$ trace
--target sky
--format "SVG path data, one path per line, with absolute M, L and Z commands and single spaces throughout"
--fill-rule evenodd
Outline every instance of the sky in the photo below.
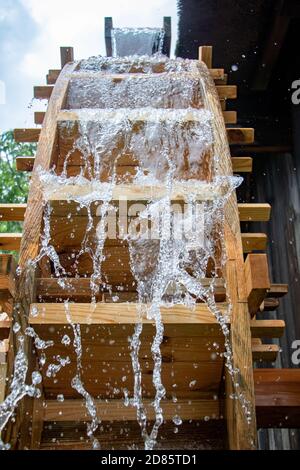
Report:
M 17 127 L 34 127 L 33 116 L 33 110 L 45 110 L 45 102 L 33 101 L 33 86 L 46 84 L 45 77 L 48 69 L 60 68 L 60 46 L 73 46 L 76 60 L 95 55 L 105 55 L 104 30 L 104 16 L 111 16 L 115 27 L 162 27 L 163 16 L 172 16 L 172 49 L 174 50 L 177 33 L 177 0 L 15 0 L 0 0 L 0 132 Z

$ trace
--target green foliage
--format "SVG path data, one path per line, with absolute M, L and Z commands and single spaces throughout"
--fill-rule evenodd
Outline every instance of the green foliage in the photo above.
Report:
M 22 203 L 26 202 L 28 193 L 28 185 L 29 179 L 27 173 L 16 171 L 16 156 L 21 155 L 34 156 L 36 149 L 36 144 L 30 144 L 16 143 L 11 130 L 0 135 L 0 203 Z M 22 231 L 22 225 L 17 222 L 0 222 L 0 232 L 18 232 Z

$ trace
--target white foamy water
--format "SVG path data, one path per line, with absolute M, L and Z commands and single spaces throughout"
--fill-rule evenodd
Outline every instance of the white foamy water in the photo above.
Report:
M 231 194 L 242 181 L 239 177 L 219 175 L 217 169 L 220 156 L 214 154 L 212 126 L 213 116 L 203 108 L 203 84 L 196 61 L 170 60 L 158 55 L 154 57 L 112 58 L 94 57 L 81 62 L 71 79 L 66 109 L 60 116 L 59 132 L 67 138 L 73 137 L 73 143 L 60 157 L 62 165 L 47 172 L 39 170 L 40 180 L 45 202 L 44 227 L 39 255 L 33 265 L 47 257 L 54 277 L 63 290 L 70 291 L 69 278 L 90 278 L 90 302 L 95 306 L 100 294 L 118 291 L 118 295 L 112 295 L 113 302 L 118 301 L 127 288 L 121 281 L 115 286 L 103 267 L 108 260 L 105 245 L 109 237 L 108 226 L 113 215 L 120 216 L 122 197 L 126 197 L 130 203 L 126 208 L 125 219 L 132 208 L 130 204 L 141 202 L 135 218 L 126 231 L 119 223 L 116 235 L 127 243 L 131 275 L 135 283 L 138 301 L 136 323 L 130 342 L 132 369 L 134 384 L 133 390 L 125 390 L 125 404 L 134 406 L 146 449 L 153 449 L 157 442 L 159 429 L 163 422 L 163 400 L 167 394 L 162 378 L 162 359 L 161 348 L 164 332 L 162 309 L 181 305 L 193 310 L 198 302 L 205 302 L 223 330 L 225 345 L 225 362 L 236 389 L 236 398 L 241 400 L 248 419 L 251 411 L 247 402 L 238 390 L 238 371 L 233 368 L 228 324 L 231 308 L 229 298 L 227 312 L 221 312 L 215 300 L 215 284 L 226 263 L 224 243 L 224 207 Z M 95 399 L 84 382 L 82 336 L 81 327 L 73 322 L 70 313 L 70 299 L 64 301 L 66 322 L 71 328 L 73 339 L 64 333 L 56 341 L 68 347 L 72 341 L 76 359 L 76 372 L 71 381 L 71 387 L 82 397 L 91 420 L 86 427 L 94 449 L 100 446 L 94 435 L 101 422 Z M 77 212 L 85 216 L 86 228 L 80 240 L 76 237 L 72 254 L 72 273 L 55 246 L 55 234 L 50 230 L 56 202 L 63 200 L 68 222 L 73 225 Z M 143 396 L 143 376 L 140 357 L 144 319 L 152 320 L 156 328 L 151 348 L 154 420 L 150 427 Z M 19 361 L 24 372 L 12 382 L 12 393 L 0 407 L 3 426 L 12 414 L 19 400 L 26 394 L 33 394 L 36 388 L 25 388 L 27 360 L 20 347 Z M 55 356 L 55 361 L 47 362 L 44 355 L 40 365 L 47 377 L 54 379 L 71 364 L 70 356 Z M 55 343 L 40 339 L 31 327 L 25 331 L 41 349 L 55 347 Z M 82 256 L 87 256 L 91 263 L 84 273 L 79 269 Z M 139 77 L 110 77 L 110 73 L 127 75 L 136 70 Z M 178 426 L 183 421 L 177 413 L 172 420 Z M 208 276 L 211 280 L 208 285 L 203 282 Z M 187 384 L 197 384 L 191 377 Z M 114 383 L 110 387 L 118 393 Z

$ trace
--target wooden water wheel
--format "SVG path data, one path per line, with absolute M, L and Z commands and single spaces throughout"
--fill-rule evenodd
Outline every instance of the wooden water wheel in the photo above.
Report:
M 88 448 L 85 424 L 89 419 L 83 401 L 70 385 L 75 357 L 72 345 L 63 346 L 59 339 L 66 333 L 71 334 L 66 318 L 63 301 L 67 298 L 71 301 L 70 312 L 73 322 L 81 325 L 83 351 L 83 379 L 86 389 L 95 397 L 102 427 L 97 436 L 103 448 L 126 448 L 133 443 L 142 446 L 134 408 L 123 406 L 122 379 L 126 375 L 126 387 L 130 390 L 133 386 L 128 338 L 136 321 L 136 287 L 129 268 L 128 249 L 118 242 L 108 243 L 105 248 L 107 255 L 104 268 L 112 286 L 125 285 L 117 303 L 112 300 L 113 293 L 105 292 L 97 300 L 96 308 L 91 310 L 89 284 L 92 268 L 90 260 L 82 256 L 75 270 L 72 264 L 72 253 L 79 248 L 87 223 L 86 212 L 67 202 L 67 197 L 61 192 L 51 202 L 51 241 L 68 272 L 71 289 L 66 291 L 58 285 L 52 262 L 42 259 L 38 269 L 28 275 L 28 261 L 36 258 L 40 250 L 44 208 L 38 168 L 48 170 L 54 166 L 59 173 L 78 135 L 79 112 L 69 109 L 69 88 L 77 78 L 72 48 L 61 48 L 62 70 L 50 70 L 47 76 L 47 85 L 33 88 L 35 98 L 50 100 L 46 113 L 35 113 L 35 123 L 41 127 L 15 130 L 15 139 L 20 142 L 39 142 L 35 158 L 17 157 L 18 170 L 31 172 L 31 183 L 27 205 L 0 205 L 1 220 L 25 220 L 22 236 L 15 234 L 0 234 L 0 245 L 3 250 L 20 250 L 19 264 L 22 270 L 21 276 L 15 277 L 11 255 L 1 255 L 1 304 L 10 317 L 0 322 L 1 353 L 2 398 L 8 393 L 15 352 L 13 336 L 10 330 L 13 314 L 24 326 L 31 325 L 42 339 L 54 341 L 54 346 L 45 351 L 37 350 L 29 338 L 26 345 L 29 362 L 29 373 L 38 368 L 38 360 L 45 353 L 49 362 L 59 355 L 71 357 L 71 366 L 62 369 L 55 378 L 49 378 L 42 367 L 41 399 L 24 398 L 16 413 L 16 420 L 8 424 L 4 437 L 15 449 L 71 449 Z M 274 362 L 279 349 L 275 344 L 265 344 L 262 339 L 279 337 L 284 331 L 284 321 L 259 318 L 259 312 L 276 308 L 278 298 L 287 292 L 286 286 L 270 284 L 266 255 L 262 252 L 266 249 L 267 239 L 266 234 L 241 232 L 240 222 L 268 221 L 271 207 L 265 203 L 238 204 L 235 192 L 225 207 L 225 244 L 228 260 L 216 287 L 216 297 L 220 311 L 226 309 L 226 297 L 231 298 L 232 308 L 230 323 L 233 364 L 239 371 L 239 389 L 250 405 L 251 419 L 248 424 L 240 400 L 231 400 L 232 383 L 224 368 L 224 357 L 212 357 L 211 345 L 216 342 L 223 348 L 222 334 L 218 324 L 204 303 L 198 303 L 194 313 L 181 305 L 163 311 L 165 334 L 162 349 L 163 360 L 162 377 L 168 394 L 163 404 L 165 422 L 160 431 L 165 440 L 157 442 L 164 448 L 201 447 L 212 448 L 253 449 L 257 444 L 257 427 L 279 426 L 288 412 L 288 427 L 299 424 L 299 394 L 300 378 L 296 371 L 272 369 L 253 369 L 253 361 Z M 213 113 L 214 152 L 221 156 L 217 175 L 251 172 L 252 158 L 247 156 L 233 157 L 238 146 L 251 145 L 254 141 L 254 129 L 236 127 L 236 112 L 226 110 L 226 101 L 237 97 L 236 87 L 227 85 L 227 76 L 221 68 L 212 68 L 212 48 L 204 46 L 199 49 L 199 80 L 204 80 L 211 85 L 203 90 L 201 106 Z M 148 321 L 143 332 L 142 360 L 145 401 L 149 409 L 154 394 L 151 388 L 152 366 L 149 356 L 153 325 Z M 116 85 L 131 76 L 141 76 L 140 64 L 133 63 L 129 72 L 113 76 L 109 70 L 98 72 L 98 77 L 109 75 Z M 67 170 L 69 176 L 77 175 L 82 165 L 82 155 L 77 151 L 68 159 Z M 149 197 L 143 187 L 138 194 L 129 184 L 120 188 L 134 201 Z M 144 79 L 153 80 L 165 72 L 164 62 L 158 62 Z M 134 163 L 125 159 L 117 167 L 119 174 L 134 173 Z M 175 436 L 172 418 L 177 413 L 184 422 Z M 92 71 L 85 73 L 85 81 L 95 79 Z M 175 383 L 177 401 L 171 399 Z M 191 379 L 195 381 L 195 386 L 190 386 Z M 56 400 L 63 394 L 64 401 Z M 67 218 L 71 211 L 72 221 Z

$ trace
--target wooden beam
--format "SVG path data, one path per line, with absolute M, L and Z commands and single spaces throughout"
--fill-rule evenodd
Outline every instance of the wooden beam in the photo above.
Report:
M 162 198 L 167 194 L 168 190 L 164 185 L 148 185 L 140 186 L 132 184 L 117 184 L 112 191 L 112 201 L 118 201 L 123 198 L 129 201 L 148 201 Z M 181 201 L 184 199 L 184 195 L 192 192 L 197 200 L 203 200 L 207 201 L 216 199 L 224 194 L 225 188 L 219 187 L 217 188 L 210 183 L 200 182 L 197 185 L 193 184 L 192 185 L 188 182 L 179 182 L 174 185 L 170 198 L 174 201 Z M 77 196 L 81 197 L 90 194 L 93 190 L 93 183 L 87 183 L 83 186 L 79 185 L 66 185 L 49 195 L 48 200 L 51 201 L 63 201 Z
M 23 221 L 27 205 L 26 204 L 22 204 L 4 203 L 5 204 L 0 204 L 0 222 L 3 221 Z
M 245 263 L 246 292 L 248 300 L 248 304 L 249 312 L 252 317 L 258 312 L 261 304 L 266 296 L 267 291 L 270 289 L 270 283 L 268 267 L 267 256 L 266 254 L 248 254 Z
M 37 99 L 44 99 L 49 100 L 53 91 L 53 86 L 51 85 L 44 85 L 42 86 L 34 86 L 34 98 Z
M 204 419 L 207 415 L 213 419 L 220 419 L 221 413 L 221 408 L 219 400 L 205 399 L 182 400 L 178 399 L 175 404 L 169 400 L 164 400 L 162 404 L 164 420 L 172 420 L 175 415 L 179 413 L 182 420 L 188 420 L 193 419 L 197 420 Z M 46 400 L 44 419 L 45 422 L 58 421 L 90 421 L 91 417 L 87 412 L 86 407 L 83 401 L 78 399 L 76 400 L 68 399 L 61 403 L 56 400 Z M 126 407 L 123 400 L 114 399 L 116 400 L 96 400 L 96 407 L 98 416 L 104 421 L 136 421 L 136 410 L 132 407 Z M 154 410 L 152 404 L 153 400 L 145 399 L 144 403 L 147 410 L 147 415 L 150 420 L 154 418 Z
M 69 304 L 69 311 L 70 317 L 74 323 L 85 325 L 119 325 L 134 324 L 136 321 L 137 303 L 105 303 L 99 302 L 95 305 L 87 303 L 77 303 Z M 218 323 L 206 305 L 201 303 L 196 305 L 195 310 L 192 311 L 185 307 L 178 305 L 171 308 L 161 308 L 164 325 L 194 325 L 196 335 L 201 335 L 210 331 L 211 334 L 222 335 Z M 66 317 L 66 310 L 64 304 L 60 303 L 41 303 L 31 305 L 29 320 L 30 324 L 38 326 L 47 325 L 64 325 L 68 323 Z M 251 328 L 252 336 L 256 338 L 264 337 L 268 338 L 279 337 L 283 334 L 285 323 L 281 320 L 251 320 L 250 324 Z M 224 314 L 226 313 L 226 303 L 218 303 L 219 310 Z M 144 324 L 153 324 L 151 320 L 143 319 Z
M 63 279 L 66 285 L 65 288 L 60 287 L 58 283 L 58 279 L 48 277 L 46 278 L 37 278 L 36 285 L 37 296 L 42 298 L 44 302 L 48 298 L 52 298 L 56 299 L 63 298 L 69 298 L 75 294 L 78 302 L 82 298 L 90 299 L 91 295 L 90 283 L 91 279 L 86 277 L 84 278 L 69 278 Z M 224 279 L 213 279 L 215 297 L 219 303 L 226 300 L 226 293 L 224 285 Z M 137 292 L 119 292 L 118 295 L 120 302 L 125 302 L 129 301 L 134 302 L 137 300 Z M 100 293 L 99 297 L 107 302 L 112 302 L 111 298 L 115 294 L 110 295 L 105 293 Z M 208 287 L 212 284 L 212 278 L 206 278 L 201 281 L 203 286 Z
M 2 401 L 3 402 L 5 397 L 6 383 L 7 364 L 2 362 L 0 364 L 0 405 Z
M 279 306 L 280 305 L 280 301 L 278 299 L 274 298 L 268 298 L 268 297 L 264 299 L 260 307 L 260 311 L 272 311 L 276 310 Z M 267 294 L 268 296 L 268 293 Z
M 274 344 L 261 344 L 256 343 L 252 344 L 252 353 L 253 361 L 262 362 L 260 361 L 269 362 L 275 362 L 280 349 L 278 345 Z
M 237 97 L 237 86 L 235 85 L 217 85 L 216 88 L 220 99 L 236 99 Z
M 260 221 L 270 221 L 271 208 L 270 204 L 264 203 L 239 203 L 238 206 L 240 221 L 248 221 L 246 222 L 255 221 L 253 222 Z
M 22 237 L 22 233 L 0 233 L 0 250 L 15 251 L 19 251 Z
M 267 294 L 267 297 L 273 297 L 278 298 L 276 297 L 281 297 L 285 296 L 288 292 L 288 285 L 286 284 L 273 284 L 275 283 L 271 284 L 270 289 Z
M 30 129 L 15 129 L 14 132 L 14 138 L 16 142 L 21 143 L 34 143 L 38 142 L 41 130 L 38 128 L 34 128 Z
M 232 161 L 233 171 L 238 173 L 239 172 L 252 172 L 252 163 L 253 159 L 250 157 L 232 157 Z M 17 171 L 32 171 L 34 163 L 34 157 L 22 156 L 16 157 Z M 42 124 L 44 117 L 44 113 L 40 112 L 35 114 L 41 115 L 37 117 L 36 124 Z
M 61 69 L 50 69 L 46 77 L 46 81 L 47 85 L 54 85 L 56 82 L 61 71 Z
M 296 428 L 300 427 L 300 368 L 294 368 L 292 369 L 254 369 L 254 375 L 256 406 L 257 419 L 258 427 L 265 428 L 273 428 L 277 427 L 282 428 Z
M 201 46 L 199 47 L 198 60 L 204 62 L 209 70 L 210 69 L 212 68 L 212 58 L 213 50 L 212 46 Z
M 112 55 L 112 36 L 111 31 L 113 28 L 113 22 L 112 17 L 105 17 L 104 20 L 104 29 L 105 35 L 106 55 L 109 57 L 113 56 Z
M 17 171 L 22 171 L 31 172 L 33 169 L 35 158 L 34 156 L 19 156 L 17 157 L 16 158 L 16 167 Z
M 283 335 L 285 328 L 285 322 L 282 320 L 256 320 L 252 319 L 250 323 L 251 327 L 251 333 L 253 338 L 279 338 Z
M 237 112 L 235 111 L 223 111 L 223 115 L 225 124 L 236 124 L 237 122 Z
M 162 53 L 167 56 L 170 57 L 171 39 L 171 17 L 169 16 L 164 16 L 163 19 L 163 27 L 164 33 L 163 44 Z
M 270 219 L 271 207 L 269 204 L 253 203 L 239 203 L 238 206 L 239 216 L 241 222 L 248 221 L 246 222 L 255 221 L 267 221 Z M 0 217 L 6 217 L 1 220 L 16 220 L 23 221 L 27 205 L 25 204 L 2 204 L 0 207 Z M 256 238 L 257 243 L 263 244 L 264 234 L 248 234 L 249 241 L 252 236 L 253 242 Z M 34 161 L 34 157 L 25 157 L 29 158 L 28 165 L 33 165 Z M 62 211 L 59 215 L 63 215 Z M 15 217 L 14 219 L 7 217 Z M 11 212 L 10 208 L 14 209 Z
M 94 324 L 134 324 L 136 321 L 137 308 L 138 304 L 134 303 L 126 303 L 122 304 L 110 303 L 98 303 L 95 305 L 87 303 L 78 303 L 74 304 L 69 304 L 69 309 L 70 317 L 74 323 L 91 325 Z M 176 305 L 171 308 L 167 308 L 163 307 L 161 310 L 163 319 L 165 324 L 184 324 L 203 325 L 204 328 L 209 327 L 219 329 L 219 325 L 205 303 L 197 304 L 194 311 L 180 305 Z M 64 304 L 58 303 L 44 303 L 40 304 L 35 304 L 31 305 L 29 321 L 33 325 L 45 325 L 49 324 L 62 325 L 66 324 L 66 312 Z M 219 310 L 224 314 L 226 313 L 226 303 L 218 303 Z M 144 323 L 153 324 L 152 320 L 143 319 Z M 33 311 L 38 314 L 31 315 Z
M 250 253 L 254 251 L 265 251 L 267 247 L 267 235 L 263 233 L 243 233 L 241 234 L 242 238 L 243 252 L 246 253 Z
M 61 69 L 63 69 L 65 65 L 71 62 L 74 62 L 74 51 L 73 47 L 60 47 L 61 65 Z
M 224 76 L 217 79 L 215 79 L 215 85 L 227 85 L 228 83 L 228 74 L 224 73 L 223 75 Z
M 34 115 L 34 121 L 36 125 L 42 125 L 44 120 L 45 114 L 45 112 L 35 112 Z
M 250 144 L 254 142 L 254 129 L 252 128 L 227 128 L 227 135 L 228 141 L 230 145 L 237 145 Z
M 232 157 L 231 159 L 233 171 L 235 173 L 239 173 L 248 172 L 246 173 L 252 172 L 253 160 L 251 157 Z
M 3 341 L 3 340 L 8 339 L 10 332 L 11 324 L 11 320 L 9 319 L 7 320 L 0 320 L 0 340 Z

